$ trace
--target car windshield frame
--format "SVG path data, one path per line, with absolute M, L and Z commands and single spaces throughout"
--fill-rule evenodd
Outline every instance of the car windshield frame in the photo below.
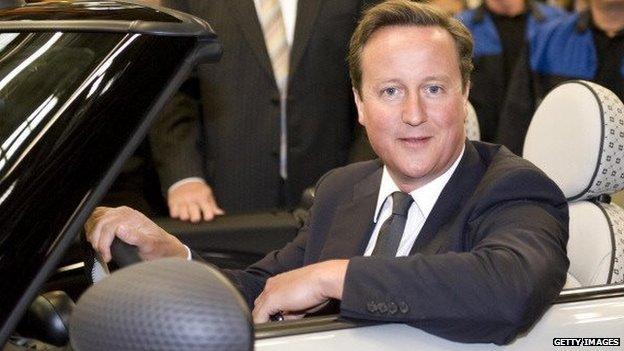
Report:
M 126 140 L 120 141 L 110 165 L 105 171 L 100 179 L 80 201 L 77 207 L 72 207 L 61 231 L 49 234 L 51 239 L 44 250 L 45 260 L 30 279 L 26 289 L 18 292 L 22 295 L 15 301 L 2 298 L 5 310 L 0 319 L 0 344 L 4 345 L 24 312 L 41 288 L 49 276 L 53 273 L 64 254 L 79 234 L 86 219 L 105 194 L 121 170 L 124 163 L 132 154 L 146 135 L 149 128 L 165 104 L 187 77 L 198 62 L 213 62 L 219 59 L 221 49 L 215 34 L 207 23 L 187 15 L 165 10 L 179 21 L 168 23 L 164 22 L 120 21 L 110 20 L 98 23 L 104 33 L 122 36 L 127 43 L 134 37 L 138 43 L 143 38 L 155 38 L 151 41 L 173 41 L 172 36 L 178 42 L 183 39 L 190 44 L 188 48 L 180 51 L 181 58 L 176 62 L 171 74 L 163 74 L 164 83 L 156 88 L 154 98 L 150 100 L 143 113 L 137 116 L 137 127 L 130 131 Z M 92 33 L 97 27 L 81 21 L 32 21 L 25 19 L 13 22 L 3 21 L 8 10 L 0 8 L 0 33 L 13 32 Z M 3 192 L 8 196 L 13 189 Z M 0 256 L 8 257 L 0 251 Z M 106 61 L 101 61 L 99 68 Z M 80 5 L 80 1 L 72 5 Z M 133 2 L 118 2 L 122 4 Z M 92 73 L 97 73 L 97 67 Z M 3 202 L 7 197 L 3 195 Z

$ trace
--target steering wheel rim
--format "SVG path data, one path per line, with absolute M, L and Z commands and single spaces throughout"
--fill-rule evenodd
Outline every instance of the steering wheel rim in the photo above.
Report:
M 83 245 L 84 267 L 87 278 L 92 284 L 96 283 L 110 274 L 109 264 L 105 263 L 101 257 L 86 240 L 86 236 L 83 233 L 82 238 Z M 138 253 L 138 247 L 126 243 L 115 237 L 111 245 L 111 254 L 112 258 L 111 262 L 118 268 L 123 268 L 142 261 Z

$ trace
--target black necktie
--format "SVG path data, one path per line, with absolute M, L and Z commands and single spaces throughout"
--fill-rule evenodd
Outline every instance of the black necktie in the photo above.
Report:
M 380 229 L 374 249 L 371 255 L 376 256 L 391 257 L 395 257 L 402 237 L 406 222 L 409 208 L 413 202 L 413 198 L 407 193 L 397 191 L 397 192 L 392 193 L 392 213 L 386 221 L 382 225 Z

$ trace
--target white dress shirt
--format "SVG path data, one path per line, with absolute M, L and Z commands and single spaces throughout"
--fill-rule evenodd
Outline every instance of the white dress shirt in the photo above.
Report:
M 408 256 L 413 245 L 425 222 L 443 189 L 446 185 L 457 167 L 463 155 L 464 149 L 458 157 L 447 171 L 430 182 L 410 193 L 414 201 L 409 209 L 405 227 L 397 252 L 396 256 Z M 374 249 L 381 226 L 392 213 L 392 193 L 400 190 L 390 175 L 386 167 L 384 165 L 376 208 L 373 220 L 375 224 L 374 229 L 363 256 L 370 256 Z

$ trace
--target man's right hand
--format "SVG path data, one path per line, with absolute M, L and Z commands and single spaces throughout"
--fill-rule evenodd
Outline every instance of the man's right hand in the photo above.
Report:
M 169 191 L 167 197 L 170 215 L 173 218 L 177 218 L 184 221 L 199 222 L 202 218 L 206 221 L 212 220 L 215 216 L 224 214 L 224 212 L 217 204 L 213 194 L 212 190 L 208 185 L 201 181 L 190 181 L 179 185 Z
M 141 213 L 128 207 L 109 208 L 105 207 L 97 207 L 84 225 L 87 240 L 102 257 L 105 262 L 109 262 L 111 258 L 110 247 L 115 237 L 131 245 L 137 246 L 140 257 L 144 260 L 149 260 L 167 257 L 177 257 L 186 258 L 188 254 L 187 248 L 174 236 L 165 231 Z

